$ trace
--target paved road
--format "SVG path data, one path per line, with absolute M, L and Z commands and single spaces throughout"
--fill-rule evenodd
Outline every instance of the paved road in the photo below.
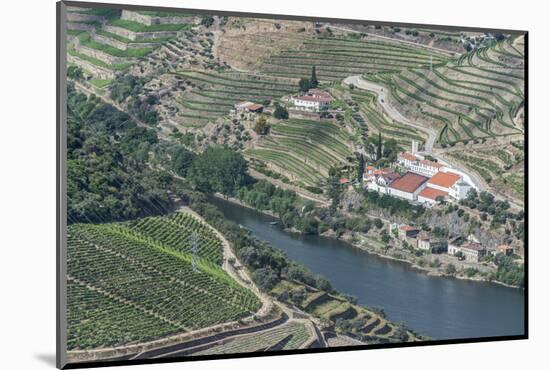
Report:
M 367 90 L 376 93 L 378 97 L 378 102 L 382 107 L 388 116 L 393 120 L 408 126 L 410 126 L 423 132 L 428 136 L 424 152 L 431 155 L 433 151 L 433 147 L 438 134 L 436 131 L 421 124 L 410 120 L 402 115 L 394 106 L 388 103 L 387 98 L 387 89 L 384 87 L 375 83 L 362 79 L 360 75 L 356 75 L 345 78 L 342 82 L 346 85 L 350 85 L 353 84 L 356 88 Z
M 454 167 L 457 172 L 470 179 L 470 183 L 474 185 L 479 191 L 485 190 L 486 186 L 477 173 L 470 171 L 464 166 L 452 160 L 443 157 L 441 153 L 434 151 L 434 146 L 437 136 L 437 131 L 405 117 L 392 105 L 387 101 L 387 89 L 383 86 L 363 79 L 358 75 L 354 75 L 343 80 L 343 84 L 348 85 L 352 84 L 357 88 L 367 90 L 373 92 L 378 96 L 377 101 L 384 110 L 388 117 L 395 121 L 422 131 L 428 136 L 423 153 L 431 155 L 440 162 Z

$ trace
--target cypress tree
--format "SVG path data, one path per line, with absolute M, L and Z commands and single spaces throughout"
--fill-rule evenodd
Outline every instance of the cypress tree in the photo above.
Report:
M 382 137 L 380 132 L 379 131 L 378 140 L 377 150 L 376 154 L 377 160 L 380 160 L 382 156 Z
M 362 177 L 365 167 L 364 157 L 362 153 L 359 156 L 358 171 L 357 178 L 360 183 L 362 181 Z
M 316 68 L 314 64 L 312 67 L 312 72 L 310 82 L 310 87 L 312 88 L 316 88 L 318 85 L 318 80 L 316 76 Z

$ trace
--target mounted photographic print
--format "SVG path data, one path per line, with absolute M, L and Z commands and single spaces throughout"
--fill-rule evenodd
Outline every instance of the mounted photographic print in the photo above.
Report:
M 336 351 L 527 338 L 527 149 L 527 32 L 274 15 L 117 5 L 66 1 L 58 4 L 58 367 L 67 368 Z

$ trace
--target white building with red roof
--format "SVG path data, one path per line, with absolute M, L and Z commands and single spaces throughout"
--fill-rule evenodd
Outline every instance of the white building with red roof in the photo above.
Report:
M 407 152 L 403 152 L 398 155 L 398 163 L 410 171 L 425 176 L 430 177 L 442 170 L 445 166 L 439 163 L 423 159 L 413 154 Z
M 295 109 L 316 112 L 318 112 L 329 107 L 333 100 L 332 96 L 327 92 L 317 89 L 310 89 L 307 95 L 299 96 L 295 97 L 292 99 Z
M 389 168 L 379 169 L 369 166 L 363 177 L 363 179 L 366 189 L 376 191 L 380 193 L 387 194 L 388 192 L 388 188 L 392 182 L 399 178 L 400 176 L 398 173 Z
M 451 199 L 458 200 L 464 199 L 471 188 L 471 186 L 463 180 L 462 176 L 453 172 L 446 172 L 440 171 L 430 178 L 430 179 L 427 183 L 427 189 L 433 189 L 426 192 L 423 196 L 423 200 L 429 203 L 434 203 L 435 199 L 430 198 L 441 196 L 445 198 L 450 197 Z
M 426 186 L 426 182 L 430 179 L 427 177 L 411 172 L 407 172 L 406 174 L 398 178 L 391 183 L 388 188 L 388 194 L 393 196 L 412 201 L 417 201 L 418 195 Z

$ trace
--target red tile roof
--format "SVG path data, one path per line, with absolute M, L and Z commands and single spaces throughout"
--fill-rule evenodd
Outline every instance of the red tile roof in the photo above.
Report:
M 418 189 L 421 185 L 428 181 L 427 177 L 410 172 L 407 172 L 406 174 L 394 181 L 390 186 L 391 188 L 405 192 L 412 193 Z
M 466 243 L 461 246 L 461 248 L 463 248 L 471 250 L 478 251 L 485 250 L 485 249 L 481 244 L 477 243 Z
M 446 192 L 441 190 L 428 187 L 427 187 L 421 191 L 418 196 L 421 197 L 434 200 L 434 201 L 440 196 L 445 197 L 449 194 Z
M 260 104 L 256 104 L 254 103 L 247 106 L 248 111 L 249 110 L 252 111 L 256 111 L 264 108 L 264 106 Z
M 413 231 L 418 230 L 418 229 L 409 225 L 404 225 L 399 228 L 399 229 L 403 231 Z
M 347 178 L 342 178 L 340 179 L 339 180 L 340 184 L 345 184 L 350 182 L 351 181 Z
M 417 159 L 417 157 L 410 153 L 406 152 L 402 152 L 401 154 L 400 152 L 400 157 L 404 158 L 404 159 L 412 161 L 416 161 Z
M 309 96 L 305 95 L 307 96 L 300 96 L 296 98 L 296 100 L 309 101 L 323 103 L 328 103 L 332 102 L 333 99 L 331 97 L 327 96 Z
M 461 179 L 462 178 L 458 175 L 454 173 L 448 172 L 437 172 L 428 182 L 428 184 L 436 185 L 442 187 L 449 188 L 455 184 L 455 183 Z
M 394 181 L 400 177 L 401 176 L 397 173 L 395 172 L 392 172 L 388 173 L 383 173 L 380 175 L 386 182 L 390 182 Z

